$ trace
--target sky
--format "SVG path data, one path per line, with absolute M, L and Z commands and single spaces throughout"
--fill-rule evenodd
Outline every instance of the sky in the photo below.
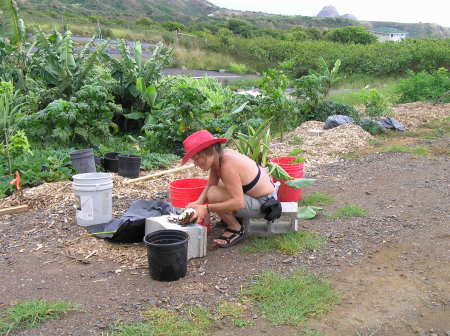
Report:
M 340 15 L 348 14 L 353 14 L 358 20 L 365 21 L 389 21 L 407 23 L 435 23 L 446 27 L 450 27 L 450 3 L 445 0 L 430 0 L 422 1 L 418 0 L 414 1 L 390 0 L 363 1 L 351 0 L 330 0 L 326 1 L 318 0 L 227 0 L 207 0 L 211 3 L 218 6 L 230 9 L 254 11 L 259 11 L 269 13 L 291 15 L 316 16 L 324 6 L 334 6 Z

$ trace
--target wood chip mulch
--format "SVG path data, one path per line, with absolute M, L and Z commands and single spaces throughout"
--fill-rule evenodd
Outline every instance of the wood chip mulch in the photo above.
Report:
M 141 244 L 115 244 L 88 235 L 84 229 L 75 225 L 75 210 L 73 206 L 75 200 L 71 181 L 45 183 L 36 187 L 25 189 L 21 195 L 16 194 L 0 200 L 0 208 L 4 208 L 26 204 L 32 209 L 45 211 L 52 220 L 47 223 L 39 223 L 39 225 L 47 225 L 49 230 L 55 228 L 55 223 L 61 223 L 57 240 L 50 240 L 47 244 L 63 245 L 62 253 L 68 258 L 77 262 L 88 262 L 92 259 L 101 260 L 113 260 L 128 268 L 137 268 L 146 267 L 146 248 Z M 337 161 L 342 154 L 350 153 L 362 148 L 370 146 L 371 135 L 354 124 L 347 124 L 328 130 L 323 130 L 324 122 L 308 121 L 283 137 L 283 141 L 278 138 L 273 141 L 271 147 L 271 157 L 286 155 L 295 148 L 299 148 L 304 151 L 301 155 L 305 157 L 305 167 L 306 175 L 312 175 L 319 166 Z M 149 180 L 133 184 L 124 184 L 125 178 L 113 173 L 113 217 L 118 218 L 129 208 L 130 200 L 145 199 L 159 199 L 167 197 L 168 186 L 170 182 L 177 179 L 193 177 L 205 177 L 205 173 L 195 167 L 189 169 Z M 450 115 L 450 104 L 442 105 L 435 105 L 428 103 L 418 102 L 393 106 L 394 118 L 407 127 L 408 130 L 413 130 L 430 121 Z M 141 172 L 142 175 L 160 172 L 159 171 Z M 4 215 L 1 219 L 10 218 L 15 215 Z M 67 226 L 71 227 L 71 235 L 67 233 Z

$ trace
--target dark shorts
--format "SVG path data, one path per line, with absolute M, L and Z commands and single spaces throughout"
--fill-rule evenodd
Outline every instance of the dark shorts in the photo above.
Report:
M 235 216 L 239 218 L 263 218 L 265 214 L 261 212 L 261 205 L 266 201 L 271 198 L 278 198 L 275 191 L 268 195 L 263 196 L 259 198 L 254 198 L 245 194 L 244 195 L 245 202 L 246 204 L 245 208 L 240 209 L 235 212 Z

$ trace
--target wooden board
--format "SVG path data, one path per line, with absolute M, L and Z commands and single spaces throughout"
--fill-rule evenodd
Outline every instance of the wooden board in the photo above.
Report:
M 0 210 L 0 215 L 11 214 L 19 213 L 24 211 L 28 210 L 28 205 L 22 205 L 18 206 L 1 209 Z
M 132 183 L 141 182 L 149 179 L 154 178 L 173 173 L 185 170 L 194 167 L 194 165 L 187 165 L 185 166 L 179 167 L 167 170 L 157 173 L 151 174 L 137 178 L 124 181 L 124 184 L 128 184 Z

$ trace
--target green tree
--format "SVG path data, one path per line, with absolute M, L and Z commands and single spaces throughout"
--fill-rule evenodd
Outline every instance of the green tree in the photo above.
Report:
M 345 43 L 365 44 L 369 44 L 377 41 L 376 36 L 371 33 L 366 31 L 363 26 L 346 26 L 348 27 L 338 28 L 331 31 L 326 34 L 326 39 L 334 42 Z
M 185 25 L 181 23 L 174 21 L 166 21 L 162 23 L 162 26 L 166 29 L 170 31 L 182 31 L 185 29 Z
M 231 30 L 234 34 L 244 37 L 248 38 L 253 36 L 254 34 L 253 33 L 254 27 L 243 21 L 232 19 L 233 20 L 229 20 L 227 24 L 227 28 Z
M 141 17 L 135 20 L 135 22 L 136 24 L 146 26 L 150 26 L 155 24 L 155 21 L 154 21 L 147 17 Z

